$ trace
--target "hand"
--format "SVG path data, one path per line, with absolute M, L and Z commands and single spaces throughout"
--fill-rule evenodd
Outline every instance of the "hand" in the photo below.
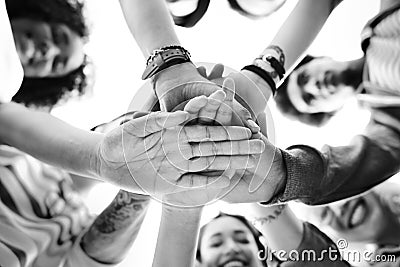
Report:
M 169 68 L 160 72 L 160 73 L 155 76 L 154 85 L 160 102 L 161 110 L 170 111 L 180 104 L 201 95 L 209 96 L 214 92 L 220 89 L 218 85 L 201 76 L 192 63 L 183 63 Z M 254 124 L 251 123 L 251 115 L 249 111 L 234 100 L 233 109 L 240 119 L 240 124 L 245 126 L 252 130 L 255 134 L 259 129 L 254 129 Z
M 256 157 L 258 163 L 257 167 L 245 170 L 242 175 L 236 174 L 234 178 L 232 179 L 229 194 L 226 195 L 223 200 L 233 203 L 254 202 L 259 202 L 268 201 L 283 189 L 286 181 L 286 170 L 280 150 L 270 143 L 268 139 L 262 134 L 261 139 L 265 144 L 266 148 L 262 154 Z M 262 132 L 266 133 L 266 124 L 264 116 L 259 116 L 258 120 L 260 124 Z
M 230 85 L 233 90 L 230 90 L 227 86 L 231 80 L 226 80 L 223 85 L 223 88 L 218 90 L 213 93 L 208 97 L 204 96 L 200 96 L 195 98 L 191 100 L 185 105 L 184 110 L 188 112 L 191 116 L 191 120 L 197 120 L 197 123 L 201 124 L 212 125 L 232 125 L 233 109 L 234 90 L 234 86 Z
M 226 76 L 222 76 L 225 70 L 225 66 L 221 64 L 215 64 L 211 70 L 210 74 L 207 75 L 205 66 L 198 67 L 198 72 L 205 78 L 219 85 L 222 85 L 224 80 L 228 78 L 232 79 L 236 88 L 236 95 L 242 99 L 244 103 L 241 104 L 244 105 L 248 108 L 257 116 L 265 110 L 268 100 L 271 96 L 271 92 L 267 83 L 258 76 L 258 75 L 246 70 L 238 72 L 228 68 L 226 70 L 230 73 Z
M 246 202 L 265 201 L 270 199 L 280 187 L 285 176 L 280 174 L 284 169 L 280 153 L 268 140 L 265 136 L 260 133 L 257 135 L 253 135 L 253 138 L 259 138 L 264 143 L 266 148 L 262 154 L 255 156 L 258 164 L 253 168 L 249 168 L 245 170 L 237 170 L 235 176 L 231 181 L 231 185 L 228 189 L 220 190 L 221 194 L 214 198 L 219 198 L 224 195 L 224 200 L 231 202 Z M 202 97 L 198 97 L 193 99 L 186 105 L 185 110 L 189 112 L 193 116 L 200 113 L 200 112 L 211 100 L 212 104 L 208 110 L 214 110 L 214 115 L 210 112 L 209 117 L 216 117 L 219 110 L 224 103 L 220 98 L 217 102 L 217 92 L 215 93 L 208 98 Z M 266 133 L 266 118 L 264 112 L 258 117 L 262 131 Z M 271 171 L 271 175 L 267 178 Z
M 258 140 L 248 140 L 251 135 L 251 131 L 243 127 L 201 126 L 181 126 L 189 117 L 187 112 L 179 111 L 174 113 L 157 112 L 131 120 L 106 134 L 105 138 L 99 146 L 96 167 L 98 175 L 110 179 L 108 181 L 133 192 L 159 195 L 167 193 L 178 192 L 207 185 L 211 183 L 215 186 L 226 187 L 229 182 L 227 178 L 211 177 L 204 173 L 208 171 L 224 171 L 228 169 L 245 169 L 254 165 L 253 155 L 263 152 L 263 143 Z

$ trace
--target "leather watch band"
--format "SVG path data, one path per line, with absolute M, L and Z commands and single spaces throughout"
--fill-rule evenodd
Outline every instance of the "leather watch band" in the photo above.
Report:
M 191 61 L 187 52 L 181 49 L 177 48 L 169 48 L 171 49 L 161 50 L 155 54 L 152 59 L 148 64 L 142 75 L 143 80 L 147 79 L 153 76 L 160 71 L 165 69 L 171 66 Z

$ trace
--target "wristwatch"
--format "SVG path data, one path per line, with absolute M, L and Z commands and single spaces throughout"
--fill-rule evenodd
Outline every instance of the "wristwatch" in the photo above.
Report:
M 185 50 L 181 48 L 177 47 L 178 48 L 171 48 L 163 50 L 155 50 L 148 60 L 148 63 L 142 75 L 142 81 L 152 77 L 157 73 L 171 66 L 187 62 L 190 62 L 190 54 Z

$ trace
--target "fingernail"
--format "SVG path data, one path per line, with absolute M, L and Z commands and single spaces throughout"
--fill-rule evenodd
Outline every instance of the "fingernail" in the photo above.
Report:
M 257 129 L 257 131 L 260 131 L 260 127 L 251 119 L 248 119 L 247 121 L 249 126 L 254 129 Z

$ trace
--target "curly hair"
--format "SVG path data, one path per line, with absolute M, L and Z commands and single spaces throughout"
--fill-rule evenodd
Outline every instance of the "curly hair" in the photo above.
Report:
M 298 120 L 303 123 L 310 125 L 319 127 L 325 124 L 334 116 L 336 112 L 332 112 L 326 113 L 327 112 L 309 113 L 304 113 L 299 111 L 293 104 L 290 99 L 288 95 L 287 89 L 290 77 L 290 74 L 279 87 L 277 91 L 274 99 L 276 103 L 277 107 L 280 111 L 283 114 L 289 118 L 296 120 Z M 306 55 L 302 61 L 298 64 L 294 70 L 295 70 L 317 58 L 310 55 Z
M 91 66 L 91 62 L 86 55 L 85 59 L 80 67 L 61 77 L 37 78 L 24 77 L 24 79 L 20 89 L 12 100 L 26 105 L 45 106 L 54 106 L 63 98 L 67 95 L 75 94 L 82 95 L 86 93 L 91 82 L 92 74 L 89 70 L 94 70 L 87 66 Z M 84 4 L 82 0 L 6 0 L 6 5 L 10 20 L 21 18 L 27 18 L 54 23 L 64 24 L 67 26 L 85 41 L 88 39 L 89 32 L 89 28 L 83 14 L 84 10 Z
M 258 250 L 262 252 L 261 256 L 262 254 L 263 258 L 266 254 L 266 250 L 263 244 L 261 243 L 260 238 L 263 235 L 243 216 L 224 213 L 221 212 L 221 213 L 212 219 L 212 221 L 223 217 L 230 217 L 238 220 L 244 224 L 250 231 L 255 240 Z M 207 226 L 207 224 L 200 229 L 200 231 L 196 253 L 196 257 L 197 261 L 201 262 L 201 250 L 200 252 L 201 241 L 202 237 Z M 267 267 L 267 265 L 265 261 L 259 260 L 261 261 L 263 266 Z

